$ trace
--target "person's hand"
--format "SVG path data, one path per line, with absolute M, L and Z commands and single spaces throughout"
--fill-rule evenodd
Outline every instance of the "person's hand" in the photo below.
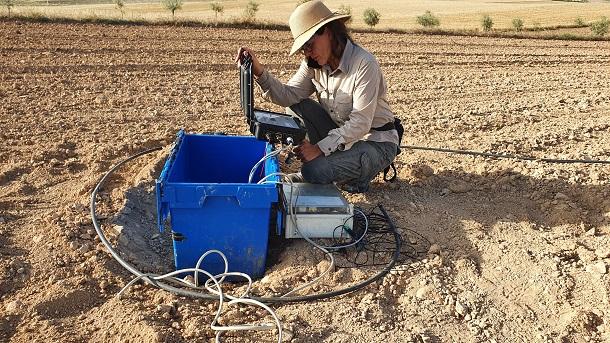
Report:
M 304 163 L 308 162 L 322 155 L 323 154 L 318 145 L 312 144 L 306 139 L 302 141 L 302 142 L 294 151 L 301 161 Z
M 262 74 L 264 70 L 264 68 L 257 58 L 254 53 L 250 48 L 246 47 L 240 47 L 234 61 L 236 63 L 237 63 L 238 68 L 241 64 L 241 57 L 250 56 L 252 60 L 252 71 L 256 77 L 260 77 Z

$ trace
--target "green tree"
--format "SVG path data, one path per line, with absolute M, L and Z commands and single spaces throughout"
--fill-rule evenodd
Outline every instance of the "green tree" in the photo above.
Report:
M 8 17 L 11 17 L 11 11 L 12 7 L 14 7 L 16 3 L 15 4 L 15 0 L 0 0 L 0 5 L 4 6 L 7 8 L 8 12 Z
M 342 4 L 339 6 L 338 13 L 339 13 L 343 15 L 350 15 L 351 17 L 352 11 L 352 10 L 351 6 Z M 352 19 L 353 18 L 349 17 L 346 21 L 346 23 L 351 23 Z
M 417 17 L 416 19 L 417 23 L 427 28 L 428 27 L 436 27 L 440 25 L 440 20 L 435 16 L 431 13 L 432 12 L 428 10 L 422 15 Z
M 592 23 L 591 22 L 590 28 L 593 33 L 598 36 L 603 36 L 607 34 L 609 30 L 610 22 L 608 18 L 606 17 L 602 17 L 601 19 Z
M 114 3 L 116 8 L 120 11 L 121 15 L 121 19 L 125 18 L 124 17 L 124 7 L 125 5 L 124 0 L 113 0 L 113 4 Z
M 364 21 L 366 24 L 372 28 L 378 24 L 380 19 L 380 14 L 375 9 L 371 8 L 367 8 L 363 13 Z
M 215 12 L 215 19 L 217 22 L 218 18 L 218 14 L 224 12 L 224 5 L 216 1 L 213 1 L 210 5 L 211 9 Z
M 491 30 L 493 26 L 493 22 L 492 18 L 488 15 L 484 15 L 481 21 L 481 24 L 484 31 L 489 31 Z
M 253 0 L 250 0 L 247 5 L 246 9 L 245 10 L 245 15 L 246 19 L 251 20 L 253 21 L 259 9 L 259 3 Z
M 162 0 L 163 7 L 171 11 L 172 15 L 172 18 L 175 18 L 175 11 L 181 9 L 183 4 L 183 0 Z
M 512 25 L 515 30 L 515 31 L 519 32 L 523 30 L 524 23 L 522 19 L 518 18 L 514 18 L 513 20 L 512 18 Z

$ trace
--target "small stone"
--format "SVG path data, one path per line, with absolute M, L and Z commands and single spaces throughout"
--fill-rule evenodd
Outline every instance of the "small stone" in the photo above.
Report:
M 320 274 L 326 271 L 330 266 L 330 262 L 327 260 L 323 260 L 319 262 L 316 267 L 317 270 Z
M 103 279 L 100 283 L 100 289 L 105 290 L 107 290 L 108 289 L 110 285 L 108 281 L 104 280 Z
M 188 275 L 186 276 L 185 276 L 183 280 L 189 283 L 190 284 L 194 285 L 195 283 L 195 281 L 193 275 Z
M 555 196 L 554 199 L 556 200 L 565 201 L 569 200 L 568 196 L 562 193 L 558 192 Z
M 606 274 L 607 272 L 607 268 L 606 264 L 602 261 L 599 261 L 599 262 L 589 265 L 586 267 L 586 271 L 591 273 L 598 274 Z
M 429 249 L 428 252 L 428 254 L 440 255 L 441 251 L 441 247 L 437 244 L 432 244 Z
M 282 331 L 283 335 L 283 341 L 284 341 L 288 342 L 293 340 L 294 336 L 294 334 L 293 330 L 286 328 L 285 327 Z
M 17 300 L 16 300 L 9 303 L 5 306 L 6 313 L 10 314 L 14 314 L 19 312 L 23 306 L 23 304 L 21 301 Z
M 448 186 L 449 190 L 454 193 L 464 193 L 468 192 L 472 189 L 471 185 L 463 181 L 454 181 L 456 182 L 451 182 Z
M 120 235 L 122 232 L 124 227 L 120 225 L 114 225 L 112 229 L 116 235 Z
M 33 242 L 35 243 L 39 243 L 43 240 L 43 236 L 42 235 L 38 235 L 33 237 Z
M 587 263 L 593 262 L 596 258 L 596 257 L 595 253 L 581 246 L 579 246 L 576 251 L 580 260 Z
M 0 223 L 5 223 L 6 221 L 7 220 L 3 217 L 0 217 Z
M 84 233 L 79 236 L 79 237 L 84 240 L 91 240 L 92 236 L 87 233 Z
M 172 325 L 172 328 L 179 330 L 181 326 L 180 325 L 178 322 L 172 322 L 171 327 Z
M 430 167 L 427 165 L 420 165 L 412 168 L 410 172 L 411 176 L 415 177 L 416 178 L 423 179 L 431 176 L 434 174 L 434 170 Z
M 427 285 L 420 288 L 416 291 L 416 297 L 419 299 L 423 299 L 427 297 L 433 292 L 434 288 L 434 287 L 430 285 Z
M 593 228 L 589 230 L 584 234 L 587 236 L 595 236 L 596 232 L 595 228 Z
M 91 246 L 88 244 L 83 244 L 78 250 L 78 252 L 83 253 L 83 254 L 89 252 L 91 250 Z
M 452 296 L 454 295 L 448 294 L 445 298 L 445 304 L 450 306 L 453 305 L 454 305 L 455 301 L 454 297 Z
M 468 308 L 464 303 L 463 305 L 460 301 L 456 301 L 455 306 L 455 310 L 458 315 L 463 316 L 468 313 Z
M 165 304 L 160 304 L 159 306 L 158 304 L 156 308 L 158 312 L 171 314 L 171 313 L 174 309 L 175 308 L 171 305 Z
M 610 257 L 610 248 L 606 247 L 602 247 L 604 248 L 599 248 L 595 250 L 595 254 L 597 257 L 597 258 L 601 259 Z
M 20 267 L 17 269 L 17 273 L 20 274 L 24 274 L 25 272 L 25 268 L 21 267 Z

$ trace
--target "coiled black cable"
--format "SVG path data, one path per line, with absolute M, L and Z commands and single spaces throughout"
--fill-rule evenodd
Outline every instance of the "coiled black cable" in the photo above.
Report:
M 130 161 L 147 154 L 162 149 L 157 147 L 133 155 L 118 163 L 102 176 L 100 180 L 92 191 L 90 204 L 92 221 L 95 229 L 101 241 L 106 247 L 115 260 L 130 272 L 150 284 L 178 295 L 210 300 L 218 300 L 218 296 L 206 293 L 202 293 L 172 286 L 166 283 L 152 279 L 121 258 L 106 238 L 101 228 L 96 211 L 96 200 L 98 192 L 108 178 L 120 167 Z M 395 249 L 391 260 L 387 263 L 383 269 L 368 279 L 349 287 L 334 291 L 316 294 L 299 296 L 275 297 L 248 297 L 251 299 L 266 303 L 289 303 L 311 301 L 315 301 L 347 294 L 362 289 L 370 284 L 383 278 L 394 267 L 400 256 L 401 242 L 400 237 L 393 223 L 380 203 L 379 208 L 387 219 L 389 223 L 395 239 Z

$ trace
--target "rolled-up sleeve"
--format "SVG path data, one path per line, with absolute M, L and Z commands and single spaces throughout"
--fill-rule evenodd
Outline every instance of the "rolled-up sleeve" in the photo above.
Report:
M 312 80 L 313 76 L 313 72 L 304 61 L 293 77 L 285 84 L 278 80 L 270 73 L 265 69 L 261 75 L 256 81 L 260 86 L 263 92 L 263 97 L 268 100 L 280 106 L 288 107 L 301 101 L 309 97 L 315 90 Z
M 317 143 L 322 152 L 327 156 L 339 148 L 344 149 L 349 149 L 356 142 L 364 137 L 371 129 L 372 124 L 377 108 L 379 91 L 383 81 L 380 67 L 375 59 L 364 59 L 358 67 L 355 77 L 353 96 L 353 107 L 348 120 L 340 127 L 329 131 L 328 136 Z

